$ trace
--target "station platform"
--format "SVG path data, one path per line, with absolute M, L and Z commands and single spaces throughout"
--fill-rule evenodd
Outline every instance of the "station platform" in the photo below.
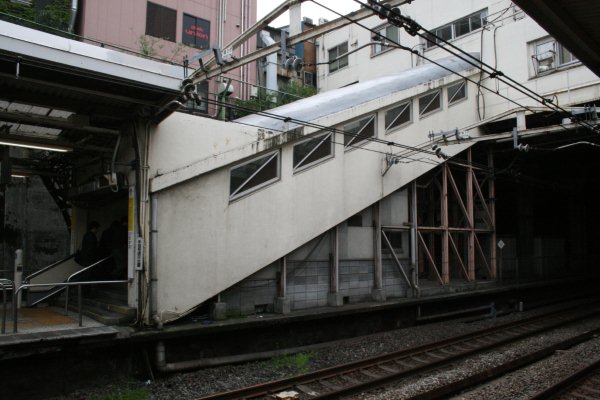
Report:
M 35 348 L 48 347 L 59 343 L 103 340 L 112 340 L 120 334 L 120 329 L 116 327 L 106 326 L 88 317 L 83 316 L 82 325 L 80 328 L 77 314 L 72 312 L 65 316 L 63 309 L 55 307 L 23 308 L 18 310 L 17 333 L 13 332 L 13 322 L 12 309 L 8 303 L 6 319 L 5 334 L 0 333 L 0 359 L 13 358 L 23 354 L 35 353 Z M 27 346 L 29 351 L 21 351 Z
M 88 317 L 83 316 L 83 326 L 79 328 L 77 312 L 71 312 L 65 317 L 63 309 L 54 307 L 26 308 L 19 310 L 18 333 L 14 333 L 10 311 L 7 317 L 5 334 L 0 334 L 0 360 L 4 359 L 9 349 L 37 349 L 42 353 L 44 347 L 64 343 L 86 343 L 95 342 L 107 346 L 129 343 L 146 344 L 158 341 L 175 342 L 180 339 L 202 338 L 208 347 L 217 349 L 230 337 L 246 337 L 248 342 L 255 342 L 256 346 L 248 351 L 256 351 L 275 342 L 281 347 L 303 345 L 305 341 L 293 342 L 280 341 L 279 337 L 308 335 L 312 341 L 328 341 L 335 335 L 332 331 L 346 329 L 346 335 L 361 335 L 378 330 L 399 328 L 404 324 L 414 323 L 416 310 L 426 318 L 449 311 L 480 307 L 482 311 L 496 299 L 514 299 L 524 302 L 526 309 L 547 297 L 549 302 L 561 301 L 562 294 L 585 292 L 582 288 L 590 286 L 591 280 L 582 278 L 564 278 L 560 279 L 505 285 L 499 285 L 494 282 L 464 283 L 445 287 L 422 288 L 429 294 L 424 297 L 396 298 L 381 302 L 364 302 L 333 307 L 323 307 L 294 311 L 287 314 L 263 313 L 217 321 L 192 315 L 158 329 L 153 327 L 140 328 L 131 326 L 107 326 Z M 311 333 L 311 329 L 323 332 L 318 336 Z M 536 291 L 538 295 L 527 298 L 528 294 Z M 13 351 L 11 357 L 18 357 L 19 351 Z M 206 355 L 216 356 L 210 350 Z

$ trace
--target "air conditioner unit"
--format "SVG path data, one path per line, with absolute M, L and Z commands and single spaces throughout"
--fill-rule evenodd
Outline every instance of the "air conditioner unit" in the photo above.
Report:
M 548 71 L 554 69 L 555 63 L 555 51 L 547 51 L 547 52 L 533 56 L 537 63 L 537 73 L 543 73 Z

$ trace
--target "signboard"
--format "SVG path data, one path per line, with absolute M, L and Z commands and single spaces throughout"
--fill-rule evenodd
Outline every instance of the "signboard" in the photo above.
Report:
M 182 44 L 194 47 L 198 49 L 210 49 L 210 21 L 199 18 L 189 15 L 183 13 L 182 40 Z

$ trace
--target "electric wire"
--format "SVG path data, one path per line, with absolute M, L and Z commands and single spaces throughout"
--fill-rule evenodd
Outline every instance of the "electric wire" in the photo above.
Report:
M 234 105 L 224 102 L 203 97 L 199 97 L 200 100 L 212 105 L 227 107 L 237 110 L 247 112 L 252 112 L 255 114 L 283 121 L 290 122 L 303 126 L 315 128 L 321 130 L 353 137 L 358 139 L 377 143 L 390 145 L 395 142 L 386 141 L 372 137 L 366 137 L 348 132 L 337 128 L 330 127 L 296 119 L 289 119 L 286 117 L 275 114 L 250 109 L 242 106 Z M 384 155 L 389 155 L 389 153 L 380 150 L 367 148 L 360 144 L 347 144 L 336 141 L 332 139 L 332 143 L 347 148 L 358 149 Z M 279 130 L 248 123 L 237 120 L 233 120 L 228 122 L 282 133 L 286 132 Z M 409 148 L 414 152 L 410 154 L 422 153 L 437 156 L 435 152 L 424 148 L 420 148 L 397 144 L 404 148 Z M 413 162 L 422 162 L 436 166 L 440 164 L 434 160 L 424 158 L 418 159 L 410 158 L 410 155 L 402 158 Z
M 436 44 L 442 43 L 446 46 L 440 46 L 444 50 L 489 75 L 490 78 L 494 78 L 531 99 L 555 111 L 571 115 L 567 110 L 557 105 L 551 100 L 541 95 L 488 64 L 456 46 L 456 45 L 424 28 L 414 20 L 396 13 L 386 5 L 382 4 L 377 5 L 387 11 L 392 16 L 402 19 L 401 26 L 412 36 L 417 35 L 428 42 Z M 582 121 L 578 121 L 578 124 L 591 130 L 597 133 L 598 129 L 597 127 Z M 379 10 L 375 9 L 372 5 L 363 2 L 359 0 L 353 0 L 361 5 L 379 14 Z M 388 18 L 389 23 L 396 25 L 392 19 Z

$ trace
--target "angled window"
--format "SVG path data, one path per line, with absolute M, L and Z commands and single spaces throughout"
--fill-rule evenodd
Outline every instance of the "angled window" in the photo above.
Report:
M 436 36 L 447 41 L 449 41 L 467 34 L 483 27 L 487 22 L 487 9 L 485 9 L 469 15 L 450 23 L 431 30 Z M 426 48 L 430 48 L 435 46 L 438 44 L 443 42 L 433 37 L 429 37 L 426 41 Z
M 187 14 L 183 14 L 182 37 L 182 44 L 204 50 L 210 48 L 210 21 L 200 18 L 192 16 Z
M 149 2 L 147 4 L 146 29 L 146 35 L 155 37 L 170 41 L 175 42 L 176 28 L 176 18 L 177 12 L 173 9 Z
M 450 105 L 454 104 L 467 97 L 466 88 L 466 81 L 461 81 L 451 85 L 447 87 L 447 92 L 448 104 Z
M 268 185 L 278 180 L 280 175 L 279 150 L 241 164 L 230 169 L 230 200 L 238 198 Z
M 332 157 L 333 157 L 333 133 L 329 132 L 301 142 L 297 144 L 293 147 L 293 166 L 294 172 L 300 171 Z
M 441 109 L 441 90 L 436 90 L 438 91 L 431 92 L 423 96 L 418 99 L 419 105 L 419 116 L 422 117 L 427 115 L 433 112 Z
M 378 41 L 383 42 L 372 45 L 372 56 L 375 56 L 379 54 L 393 49 L 392 47 L 387 46 L 383 46 L 382 43 L 388 43 L 392 44 L 399 43 L 400 40 L 399 35 L 399 28 L 393 25 L 388 25 L 374 29 L 377 37 L 373 39 Z
M 328 50 L 329 70 L 330 73 L 342 68 L 348 65 L 348 56 L 342 56 L 348 52 L 348 43 L 346 42 L 339 45 Z
M 344 144 L 347 149 L 355 146 L 371 137 L 375 137 L 375 117 L 376 116 L 372 115 L 353 122 L 347 124 L 342 127 L 342 129 L 344 132 Z
M 405 125 L 411 122 L 412 118 L 412 106 L 411 108 L 412 101 L 410 100 L 385 111 L 385 126 L 386 132 Z

